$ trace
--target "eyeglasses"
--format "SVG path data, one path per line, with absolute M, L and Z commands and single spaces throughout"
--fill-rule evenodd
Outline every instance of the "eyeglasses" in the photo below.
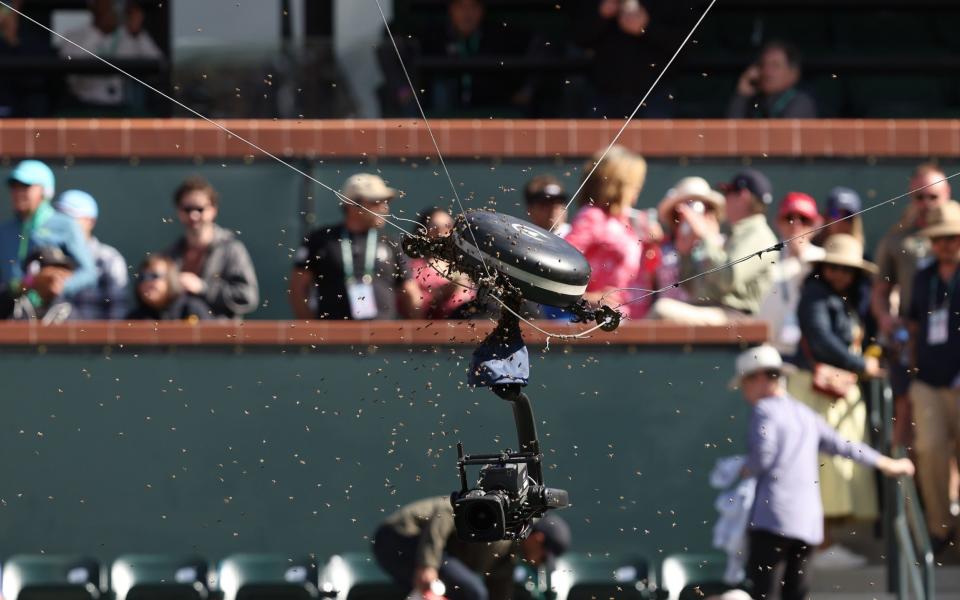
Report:
M 917 193 L 912 196 L 913 200 L 919 202 L 930 201 L 934 201 L 940 198 L 937 194 L 929 193 Z
M 203 213 L 207 210 L 208 206 L 180 206 L 179 209 L 182 212 L 188 214 L 199 213 Z
M 140 274 L 140 280 L 145 282 L 150 281 L 155 281 L 166 277 L 166 273 L 161 273 L 154 271 L 148 271 Z
M 781 216 L 781 221 L 790 224 L 794 224 L 798 223 L 807 226 L 811 225 L 814 223 L 813 219 L 801 214 L 789 214 Z

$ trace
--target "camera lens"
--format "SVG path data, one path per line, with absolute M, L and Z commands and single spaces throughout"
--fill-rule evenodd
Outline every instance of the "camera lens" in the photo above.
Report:
M 472 505 L 467 517 L 468 525 L 475 531 L 479 532 L 488 530 L 496 526 L 498 520 L 498 516 L 493 503 L 484 502 L 480 502 Z

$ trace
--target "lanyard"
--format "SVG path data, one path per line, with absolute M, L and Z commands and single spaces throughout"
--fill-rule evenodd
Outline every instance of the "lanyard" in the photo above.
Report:
M 376 229 L 370 229 L 367 233 L 366 248 L 364 259 L 364 271 L 362 279 L 363 283 L 371 283 L 373 278 L 374 263 L 376 256 L 376 249 L 378 233 Z M 354 283 L 357 281 L 352 252 L 352 241 L 348 232 L 345 232 L 346 236 L 340 240 L 344 272 L 349 283 Z
M 946 284 L 946 289 L 944 298 L 938 307 L 935 303 L 936 301 L 936 292 L 940 278 L 939 273 L 935 272 L 931 278 L 930 283 L 930 302 L 931 310 L 935 310 L 939 308 L 945 308 L 949 309 L 953 293 L 960 278 L 960 268 L 954 272 L 950 282 Z

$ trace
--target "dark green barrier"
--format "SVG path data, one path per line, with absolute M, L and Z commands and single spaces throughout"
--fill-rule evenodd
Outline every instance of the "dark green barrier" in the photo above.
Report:
M 198 552 L 212 557 L 243 550 L 327 553 L 363 549 L 378 521 L 397 505 L 425 495 L 448 493 L 457 487 L 454 444 L 462 439 L 469 453 L 517 447 L 510 407 L 487 391 L 470 391 L 461 384 L 470 348 L 390 348 L 371 353 L 345 347 L 317 351 L 117 350 L 111 353 L 7 351 L 3 358 L 5 416 L 0 437 L 0 556 L 18 552 L 90 552 L 105 558 L 125 552 Z M 580 549 L 658 553 L 708 548 L 714 515 L 707 473 L 717 457 L 741 451 L 747 405 L 725 389 L 736 349 L 729 347 L 669 348 L 564 347 L 556 343 L 548 353 L 534 348 L 532 396 L 546 455 L 548 484 L 568 489 L 574 506 L 566 512 Z
M 306 179 L 282 166 L 260 158 L 254 164 L 210 163 L 200 165 L 151 162 L 132 166 L 127 163 L 83 163 L 56 169 L 59 190 L 75 187 L 91 191 L 100 202 L 102 216 L 96 235 L 120 249 L 134 269 L 146 252 L 165 249 L 181 231 L 171 201 L 173 190 L 184 177 L 197 173 L 209 178 L 221 192 L 221 224 L 238 231 L 250 250 L 260 278 L 263 304 L 252 318 L 289 318 L 286 296 L 287 279 L 292 253 L 306 227 L 337 221 L 341 215 L 336 196 L 314 184 L 304 187 Z M 872 165 L 859 161 L 834 161 L 828 162 L 771 160 L 756 164 L 771 176 L 778 200 L 789 189 L 812 192 L 823 204 L 827 190 L 838 184 L 858 189 L 867 205 L 904 193 L 913 162 L 885 162 Z M 448 164 L 465 208 L 490 207 L 517 215 L 523 212 L 521 191 L 526 180 L 538 173 L 553 173 L 565 181 L 571 193 L 578 186 L 581 162 L 511 161 L 502 163 L 485 160 L 455 161 Z M 395 203 L 395 214 L 411 218 L 428 205 L 448 206 L 453 200 L 448 181 L 439 165 L 425 160 L 409 159 L 405 162 L 391 161 L 365 167 L 345 160 L 314 165 L 316 178 L 337 189 L 346 177 L 361 168 L 376 169 L 406 196 Z M 712 182 L 727 181 L 741 164 L 733 160 L 681 164 L 676 161 L 653 161 L 638 207 L 654 206 L 674 182 L 687 175 L 702 175 Z M 893 207 L 884 207 L 865 215 L 868 238 L 872 246 L 901 213 L 906 200 Z M 305 200 L 303 189 L 310 189 L 315 212 L 301 215 L 301 205 Z M 7 218 L 8 201 L 0 202 L 0 216 Z

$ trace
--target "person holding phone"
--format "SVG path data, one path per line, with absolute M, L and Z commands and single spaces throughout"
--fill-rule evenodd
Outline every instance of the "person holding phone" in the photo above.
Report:
M 797 88 L 801 73 L 801 59 L 799 51 L 791 44 L 780 41 L 771 41 L 762 47 L 757 62 L 746 69 L 738 81 L 736 92 L 728 108 L 727 118 L 747 119 L 756 118 L 816 118 L 817 114 L 815 102 L 811 96 Z

